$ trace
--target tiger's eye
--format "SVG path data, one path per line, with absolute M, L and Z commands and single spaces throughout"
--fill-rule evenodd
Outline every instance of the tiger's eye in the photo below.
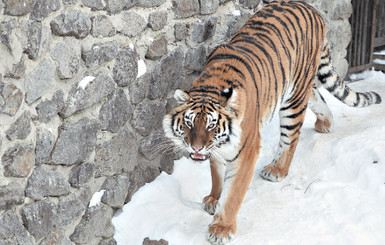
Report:
M 187 127 L 191 129 L 192 127 L 192 123 L 190 121 L 186 121 L 185 123 Z

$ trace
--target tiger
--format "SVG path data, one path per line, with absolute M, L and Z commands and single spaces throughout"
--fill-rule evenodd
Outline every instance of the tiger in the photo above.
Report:
M 176 89 L 174 97 L 179 105 L 164 116 L 162 124 L 165 136 L 174 144 L 175 148 L 184 150 L 192 160 L 199 161 L 209 160 L 212 186 L 210 194 L 203 198 L 202 206 L 205 211 L 214 216 L 213 221 L 209 226 L 207 238 L 212 244 L 225 244 L 235 236 L 237 224 L 237 215 L 249 186 L 253 177 L 261 146 L 261 131 L 275 114 L 279 114 L 280 130 L 279 146 L 273 161 L 264 167 L 260 174 L 263 178 L 273 182 L 279 182 L 287 176 L 299 138 L 307 107 L 316 115 L 315 130 L 322 133 L 331 131 L 333 124 L 333 116 L 318 88 L 323 87 L 340 101 L 352 107 L 363 107 L 381 103 L 381 97 L 375 92 L 356 92 L 350 89 L 337 74 L 331 62 L 329 47 L 326 38 L 326 25 L 320 13 L 307 3 L 298 1 L 280 1 L 270 3 L 255 13 L 227 44 L 219 45 L 209 55 L 202 71 L 187 91 Z

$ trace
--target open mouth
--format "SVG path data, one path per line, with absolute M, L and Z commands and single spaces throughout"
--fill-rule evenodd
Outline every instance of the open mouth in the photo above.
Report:
M 211 156 L 208 154 L 192 153 L 190 155 L 191 159 L 198 161 L 202 161 L 206 160 Z

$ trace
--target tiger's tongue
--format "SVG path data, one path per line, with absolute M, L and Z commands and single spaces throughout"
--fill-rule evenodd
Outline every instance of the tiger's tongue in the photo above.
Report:
M 203 154 L 196 153 L 192 153 L 192 157 L 196 159 L 200 159 L 203 160 L 205 159 L 205 155 Z

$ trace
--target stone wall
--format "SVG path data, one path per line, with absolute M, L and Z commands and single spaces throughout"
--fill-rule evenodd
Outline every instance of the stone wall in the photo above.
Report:
M 161 138 L 161 120 L 164 114 L 176 104 L 171 95 L 176 88 L 186 89 L 199 73 L 209 52 L 217 45 L 226 42 L 263 3 L 257 0 L 11 0 L 0 0 L 0 157 L 0 244 L 114 244 L 111 218 L 115 211 L 127 203 L 138 188 L 157 177 L 161 171 L 172 172 L 174 155 L 161 155 L 163 149 L 153 150 Z M 308 0 L 325 16 L 329 29 L 328 36 L 334 60 L 339 74 L 343 76 L 347 72 L 346 49 L 351 36 L 348 19 L 352 11 L 349 0 Z M 94 193 L 99 191 L 102 196 L 100 205 L 89 205 Z

